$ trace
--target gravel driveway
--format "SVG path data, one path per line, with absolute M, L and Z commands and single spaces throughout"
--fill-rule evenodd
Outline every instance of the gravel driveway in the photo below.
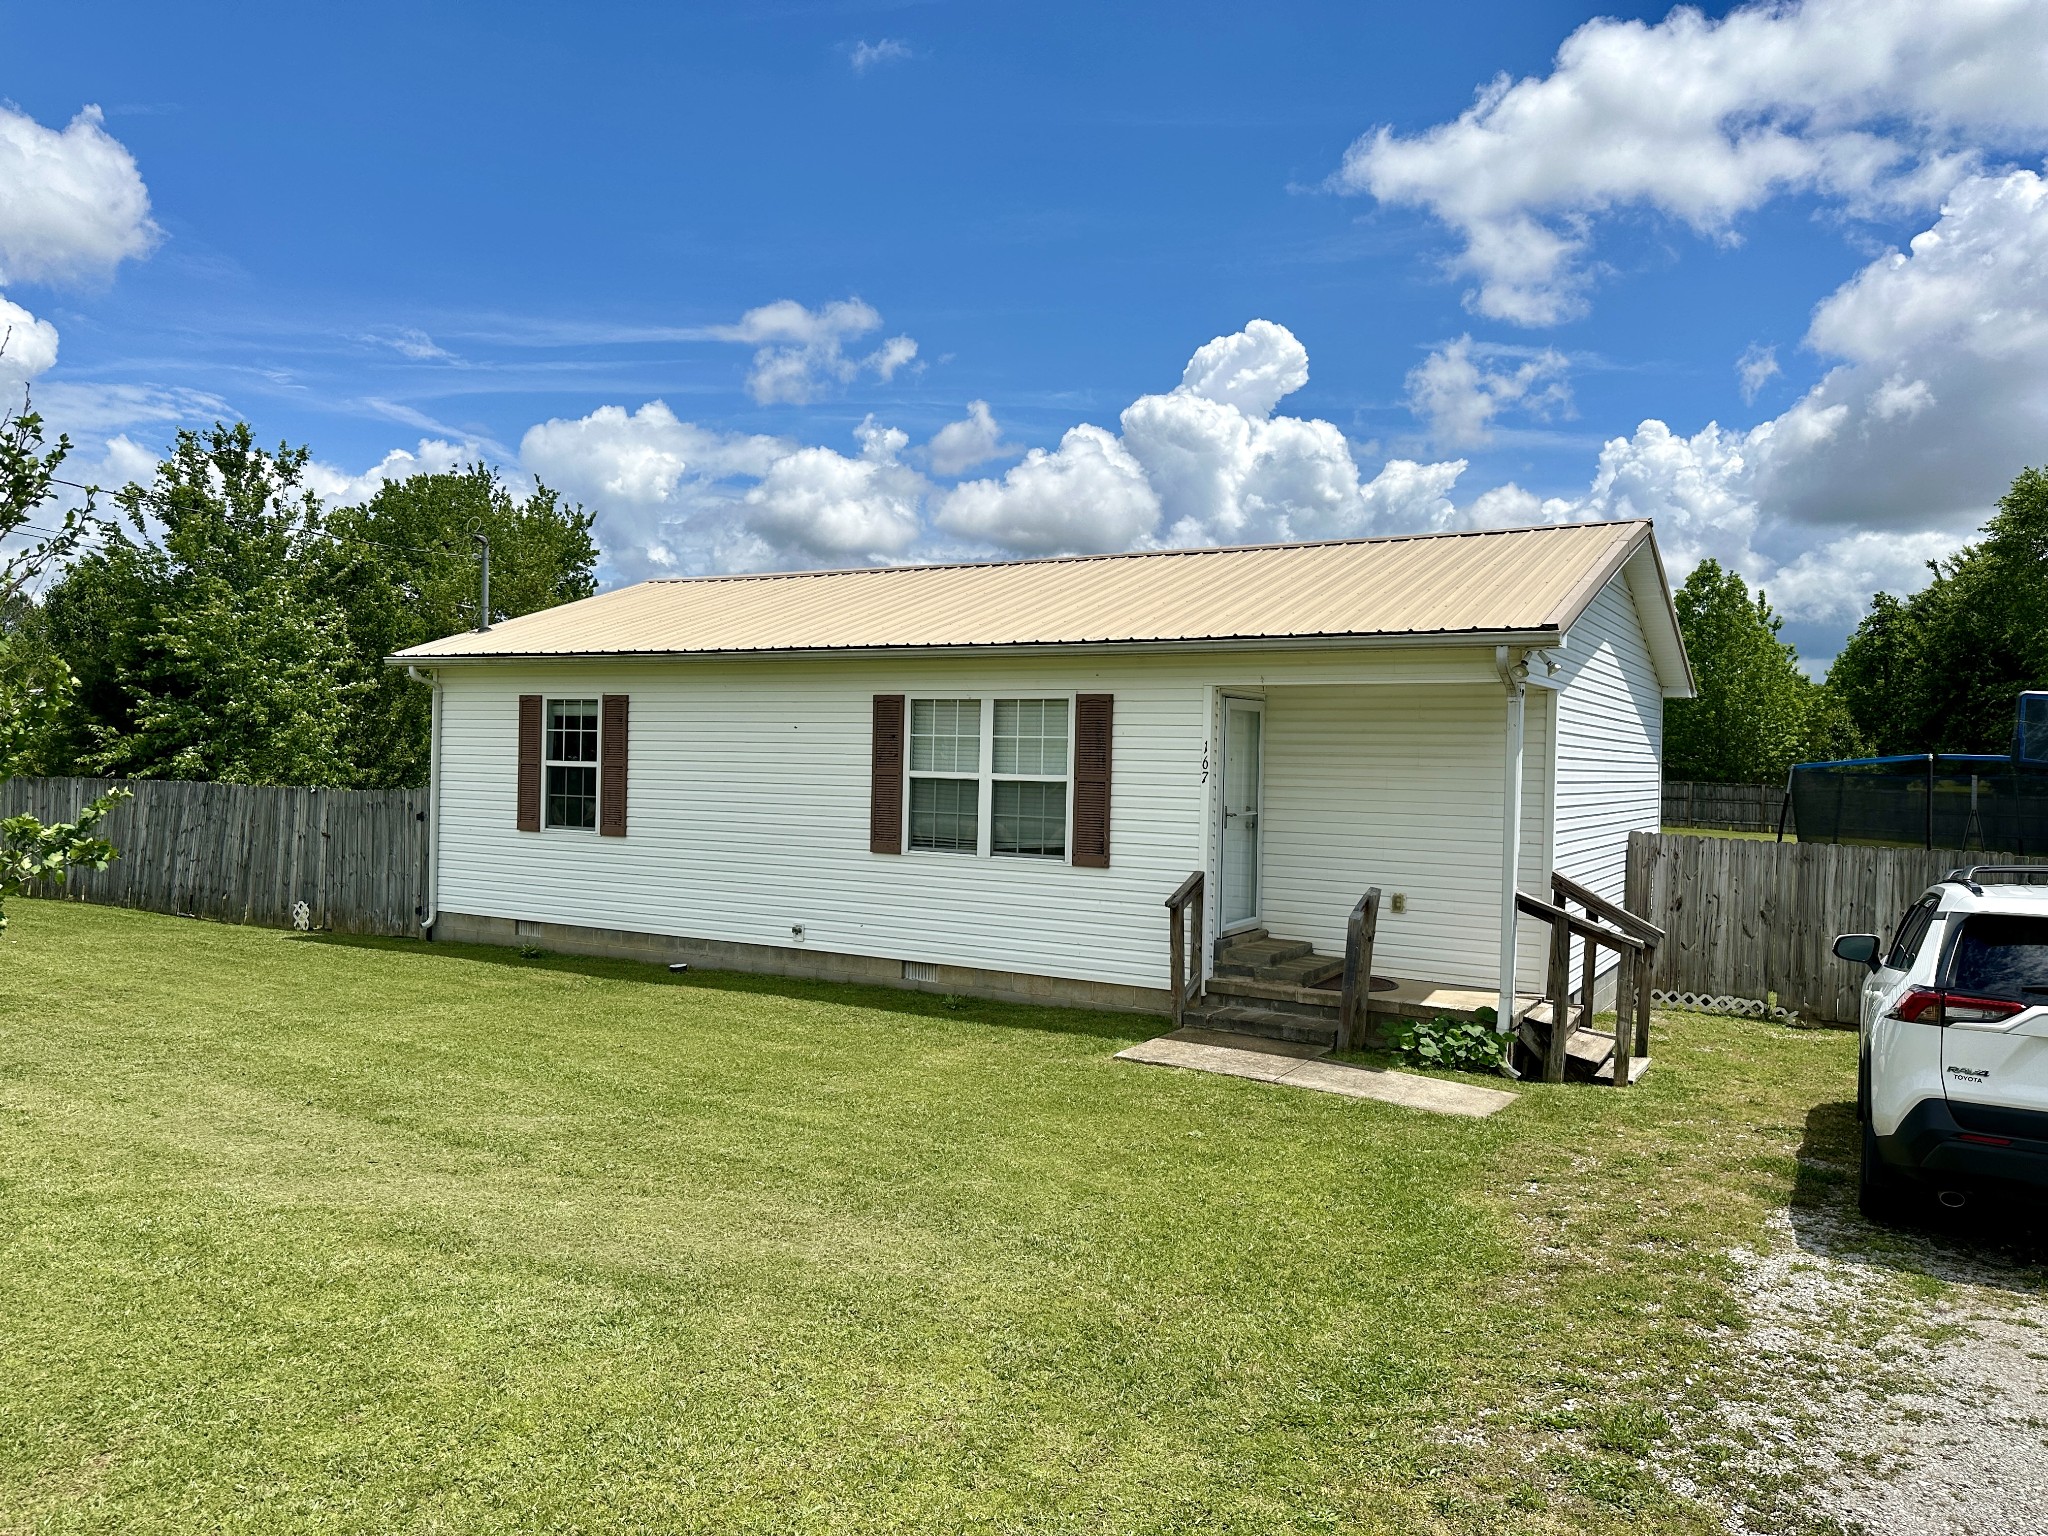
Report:
M 1841 1530 L 1883 1536 L 2001 1536 L 2048 1531 L 2048 1298 L 2041 1261 L 2048 1251 L 2038 1219 L 2010 1211 L 1977 1211 L 1904 1233 L 1872 1228 L 1845 1205 L 1832 1201 L 1788 1212 L 1775 1222 L 1769 1251 L 1737 1254 L 1750 1320 L 1713 1422 L 1689 1425 L 1688 1449 L 1710 1442 L 1724 1458 L 1732 1449 L 1764 1495 L 1728 1516 L 1730 1531 Z M 1682 1447 L 1666 1471 L 1679 1487 L 1689 1483 Z

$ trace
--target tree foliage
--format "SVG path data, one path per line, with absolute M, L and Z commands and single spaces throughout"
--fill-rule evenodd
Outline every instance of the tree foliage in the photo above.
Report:
M 359 687 L 348 707 L 353 782 L 371 787 L 423 784 L 427 776 L 430 715 L 429 692 L 381 660 L 395 652 L 474 625 L 479 591 L 476 534 L 487 536 L 492 554 L 492 622 L 592 595 L 597 551 L 591 532 L 593 519 L 543 485 L 517 499 L 490 469 L 479 464 L 459 473 L 424 474 L 384 485 L 366 505 L 335 509 L 326 525 L 333 539 L 326 578 L 343 621 Z
M 1675 597 L 1676 608 L 1697 684 L 1697 698 L 1668 704 L 1665 719 L 1666 773 L 1670 778 L 1728 782 L 1781 782 L 1794 762 L 1850 754 L 1858 747 L 1853 725 L 1839 699 L 1800 671 L 1795 648 L 1778 638 L 1782 623 L 1760 590 L 1752 594 L 1740 575 L 1708 559 L 1695 568 Z
M 2017 693 L 2048 686 L 2048 471 L 2028 468 L 2017 477 L 1977 541 L 1947 561 L 1933 563 L 1931 585 L 1904 600 L 1881 593 L 1830 669 L 1829 681 L 1874 751 L 1885 754 L 1932 752 L 2007 752 L 2012 746 Z
M 84 806 L 75 822 L 45 825 L 29 814 L 0 819 L 0 936 L 4 936 L 8 925 L 5 907 L 7 897 L 21 894 L 34 881 L 64 882 L 71 867 L 104 869 L 117 854 L 113 844 L 97 834 L 97 826 L 118 802 L 130 798 L 131 791 L 114 789 Z
M 95 525 L 89 508 L 51 514 L 53 484 L 71 445 L 65 437 L 45 447 L 41 417 L 26 406 L 0 420 L 0 548 L 16 542 L 16 553 L 0 556 L 0 782 L 31 763 L 34 743 L 68 701 L 74 679 L 42 638 L 33 584 L 74 551 Z M 95 833 L 98 823 L 127 792 L 115 790 L 86 806 L 75 822 L 46 825 L 26 814 L 0 819 L 0 936 L 7 928 L 5 901 L 36 880 L 62 881 L 71 867 L 103 868 L 116 855 L 113 846 Z M 40 533 L 37 517 L 52 517 L 59 525 Z
M 477 533 L 492 541 L 494 617 L 525 613 L 592 592 L 596 554 L 589 517 L 544 486 L 520 499 L 484 467 L 385 484 L 366 506 L 326 509 L 304 485 L 305 449 L 259 447 L 246 424 L 183 432 L 149 484 L 121 492 L 122 521 L 99 548 L 74 561 L 43 603 L 42 627 L 79 682 L 60 718 L 44 733 L 42 755 L 80 771 L 134 776 L 348 787 L 396 787 L 424 782 L 428 764 L 429 695 L 384 661 L 393 652 L 473 624 L 477 597 Z

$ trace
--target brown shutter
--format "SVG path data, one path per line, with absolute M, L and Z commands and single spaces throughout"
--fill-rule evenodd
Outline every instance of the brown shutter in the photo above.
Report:
M 1085 694 L 1076 697 L 1075 765 L 1074 769 L 1073 864 L 1080 867 L 1107 868 L 1110 863 L 1110 816 L 1113 715 L 1113 695 Z
M 629 695 L 602 695 L 600 749 L 601 757 L 599 791 L 599 833 L 604 836 L 621 837 L 626 835 L 628 773 Z
M 905 695 L 877 695 L 873 697 L 873 719 L 871 763 L 870 851 L 874 853 L 897 854 L 903 850 L 903 802 Z
M 518 782 L 516 801 L 518 831 L 537 832 L 541 829 L 541 799 L 542 723 L 543 706 L 541 695 L 520 695 L 518 703 L 517 746 Z

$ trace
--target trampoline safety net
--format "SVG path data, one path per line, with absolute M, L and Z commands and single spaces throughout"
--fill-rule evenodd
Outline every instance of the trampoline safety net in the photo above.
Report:
M 1790 771 L 1790 811 L 1802 842 L 1895 845 L 2048 854 L 2048 691 L 2020 693 L 2017 704 L 2013 752 L 2009 755 L 1931 754 L 1799 764 Z

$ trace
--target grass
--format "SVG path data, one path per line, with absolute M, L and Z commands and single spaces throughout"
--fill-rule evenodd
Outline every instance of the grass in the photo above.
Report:
M 1727 1253 L 1795 1199 L 1837 1198 L 1847 1176 L 1854 1037 L 1694 1015 L 1661 1020 L 1652 1076 L 1633 1091 L 1533 1086 L 1495 1118 L 1476 1122 L 1110 1060 L 1149 1020 L 476 948 L 300 936 L 69 904 L 18 902 L 0 969 L 0 1531 L 589 1532 L 1709 1532 L 1719 1521 L 1650 1471 L 1685 1393 L 1706 1391 L 1742 1317 Z

